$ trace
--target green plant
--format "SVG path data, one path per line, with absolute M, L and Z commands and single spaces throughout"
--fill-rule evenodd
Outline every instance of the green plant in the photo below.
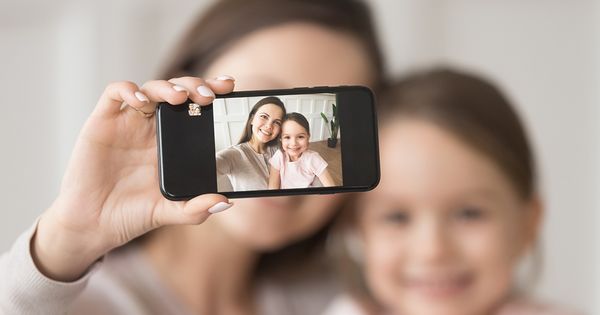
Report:
M 336 105 L 332 104 L 333 111 L 333 115 L 330 121 L 325 114 L 325 113 L 321 112 L 321 117 L 324 119 L 325 123 L 329 125 L 330 137 L 330 139 L 337 139 L 339 128 L 339 119 Z

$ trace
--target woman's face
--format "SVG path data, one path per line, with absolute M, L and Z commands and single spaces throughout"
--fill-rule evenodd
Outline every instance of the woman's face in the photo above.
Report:
M 236 78 L 236 90 L 287 88 L 307 86 L 372 85 L 375 76 L 366 52 L 358 41 L 351 36 L 310 24 L 302 23 L 292 23 L 263 29 L 252 33 L 235 44 L 212 64 L 204 74 L 209 78 L 224 74 L 231 75 Z M 235 200 L 232 208 L 214 217 L 210 220 L 221 225 L 221 229 L 241 243 L 258 250 L 268 250 L 275 249 L 310 235 L 325 224 L 341 201 L 339 195 L 331 196 L 302 196 L 241 199 Z
M 364 195 L 359 202 L 358 225 L 363 242 L 365 278 L 374 298 L 394 314 L 458 314 L 465 315 L 488 314 L 511 290 L 513 270 L 521 254 L 532 241 L 537 220 L 537 208 L 519 198 L 508 180 L 492 161 L 443 130 L 430 123 L 416 120 L 405 120 L 383 129 L 381 136 L 382 177 L 379 186 L 373 191 Z
M 281 126 L 284 113 L 280 107 L 274 104 L 265 104 L 258 108 L 251 121 L 252 139 L 258 143 L 265 144 L 277 138 L 281 129 Z
M 282 134 L 281 139 L 283 151 L 284 150 L 293 162 L 299 159 L 303 152 L 307 150 L 309 141 L 309 135 L 306 129 L 301 125 L 295 121 L 291 120 L 287 120 L 284 124 L 282 130 Z

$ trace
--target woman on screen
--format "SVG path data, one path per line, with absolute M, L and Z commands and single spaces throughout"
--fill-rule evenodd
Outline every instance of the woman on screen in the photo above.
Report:
M 248 116 L 243 133 L 237 145 L 231 146 L 216 153 L 218 192 L 233 191 L 262 190 L 267 189 L 269 176 L 268 161 L 273 155 L 277 149 L 277 144 L 282 124 L 282 120 L 286 113 L 284 103 L 277 97 L 272 96 L 263 98 L 254 105 Z

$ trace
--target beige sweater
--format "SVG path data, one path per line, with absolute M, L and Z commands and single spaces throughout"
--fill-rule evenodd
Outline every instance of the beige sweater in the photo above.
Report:
M 10 251 L 0 256 L 0 315 L 20 315 L 39 314 L 49 315 L 58 314 L 113 315 L 192 314 L 162 282 L 136 245 L 129 245 L 106 255 L 102 260 L 94 264 L 82 278 L 74 282 L 65 283 L 52 280 L 40 273 L 33 262 L 29 247 L 31 238 L 35 230 L 35 224 L 17 239 Z M 338 289 L 332 277 L 320 275 L 313 277 L 309 276 L 296 283 L 287 283 L 274 280 L 265 280 L 258 284 L 257 301 L 262 314 L 272 315 L 299 314 L 320 314 L 328 305 Z

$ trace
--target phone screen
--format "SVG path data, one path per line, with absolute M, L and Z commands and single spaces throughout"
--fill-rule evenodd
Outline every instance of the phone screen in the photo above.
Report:
M 215 99 L 213 106 L 217 180 L 218 192 L 247 191 L 254 191 L 270 189 L 305 189 L 311 187 L 322 187 L 343 186 L 342 142 L 343 128 L 337 115 L 337 98 L 335 93 L 317 93 L 315 94 L 301 94 L 223 98 Z
M 200 106 L 189 100 L 181 105 L 159 104 L 157 115 L 157 139 L 160 189 L 164 196 L 173 200 L 185 200 L 204 193 L 221 193 L 229 197 L 248 197 L 362 191 L 374 188 L 379 180 L 379 163 L 376 118 L 372 93 L 368 88 L 356 86 L 299 88 L 279 90 L 241 91 L 219 96 L 210 105 Z

